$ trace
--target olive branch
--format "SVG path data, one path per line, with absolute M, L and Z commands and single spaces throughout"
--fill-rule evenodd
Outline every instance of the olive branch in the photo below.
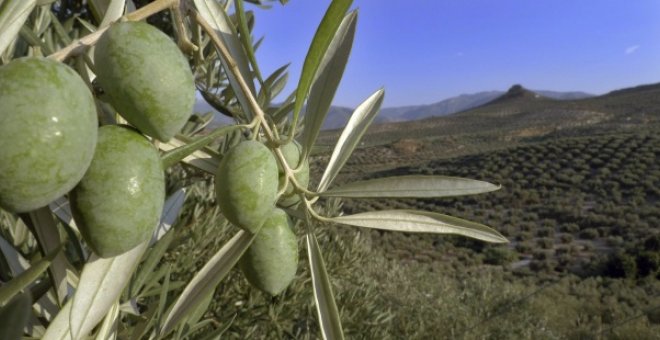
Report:
M 263 142 L 273 154 L 284 175 L 275 195 L 281 196 L 290 184 L 301 203 L 285 212 L 305 225 L 305 238 L 321 335 L 327 339 L 343 339 L 343 333 L 339 311 L 314 228 L 315 223 L 320 222 L 406 232 L 459 234 L 489 242 L 508 242 L 502 235 L 487 226 L 434 212 L 402 210 L 373 211 L 341 216 L 322 216 L 314 205 L 324 198 L 423 197 L 447 197 L 496 191 L 500 186 L 481 181 L 441 176 L 405 176 L 353 182 L 332 188 L 332 183 L 379 112 L 385 92 L 380 88 L 356 108 L 339 138 L 316 189 L 312 190 L 297 179 L 311 155 L 350 54 L 358 18 L 357 10 L 349 12 L 352 0 L 334 0 L 328 8 L 310 45 L 296 89 L 280 107 L 273 107 L 270 102 L 281 87 L 285 68 L 275 72 L 272 78 L 262 78 L 257 64 L 243 1 L 235 0 L 235 24 L 227 13 L 231 8 L 213 0 L 157 0 L 127 15 L 124 1 L 109 1 L 102 22 L 108 24 L 117 21 L 139 21 L 167 10 L 171 11 L 178 47 L 192 58 L 198 81 L 205 84 L 201 89 L 218 88 L 221 95 L 202 94 L 212 99 L 211 104 L 232 115 L 237 124 L 218 128 L 200 136 L 180 134 L 168 142 L 154 142 L 162 152 L 161 161 L 165 169 L 183 163 L 214 175 L 225 152 L 208 148 L 220 139 L 231 150 L 230 135 L 239 131 L 239 140 L 246 138 Z M 181 192 L 171 196 L 166 203 L 162 224 L 169 225 L 164 232 L 126 252 L 109 258 L 86 257 L 81 246 L 81 259 L 86 261 L 79 277 L 69 281 L 67 269 L 53 271 L 54 267 L 67 268 L 67 259 L 59 255 L 59 241 L 41 249 L 49 255 L 13 280 L 13 284 L 0 287 L 0 307 L 10 301 L 48 269 L 54 282 L 59 283 L 58 302 L 62 305 L 43 333 L 44 338 L 81 338 L 96 330 L 97 334 L 111 334 L 124 304 L 121 295 L 139 264 L 155 267 L 160 257 L 143 258 L 152 242 L 151 254 L 157 251 L 164 253 L 175 231 L 169 230 L 181 207 Z M 154 338 L 165 338 L 205 301 L 251 246 L 258 234 L 241 229 L 193 276 L 172 305 L 159 307 L 154 322 L 142 324 Z M 22 216 L 42 245 L 55 238 L 52 234 L 58 227 L 51 210 L 63 221 L 73 240 L 81 239 L 63 198 L 33 213 Z M 48 13 L 47 8 L 31 0 L 26 6 L 0 12 L 0 28 L 6 15 L 18 19 L 8 25 L 13 31 L 0 29 L 0 33 L 0 42 L 15 39 L 17 25 L 37 48 L 43 44 L 39 37 L 31 35 L 26 22 L 31 12 Z M 97 43 L 110 26 L 101 25 L 85 36 L 71 41 L 47 57 L 61 62 L 81 56 L 91 70 L 96 65 L 84 54 Z M 289 164 L 282 149 L 300 135 L 302 149 L 298 164 Z M 77 281 L 76 294 L 68 294 L 66 282 Z M 252 81 L 256 77 L 261 86 L 258 94 Z M 14 6 L 19 1 L 5 0 Z M 138 299 L 133 295 L 128 302 Z M 5 51 L 0 43 L 0 53 Z

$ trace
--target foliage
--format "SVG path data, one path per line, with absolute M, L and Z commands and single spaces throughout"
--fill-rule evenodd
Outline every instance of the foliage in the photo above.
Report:
M 282 149 L 301 134 L 301 165 L 310 156 L 340 78 L 350 53 L 358 12 L 348 12 L 351 0 L 333 0 L 329 6 L 310 45 L 296 91 L 283 103 L 273 104 L 287 79 L 284 67 L 267 76 L 261 73 L 254 54 L 257 43 L 250 34 L 255 18 L 242 1 L 186 0 L 125 1 L 121 0 L 66 1 L 4 0 L 0 1 L 0 50 L 2 65 L 22 56 L 46 57 L 74 68 L 94 95 L 101 125 L 131 123 L 151 140 L 161 151 L 161 163 L 166 167 L 168 190 L 161 220 L 150 239 L 140 239 L 136 246 L 119 254 L 96 254 L 88 247 L 90 231 L 79 233 L 85 227 L 76 212 L 72 219 L 67 195 L 29 213 L 2 212 L 0 265 L 4 303 L 28 290 L 37 308 L 26 321 L 8 327 L 22 328 L 26 336 L 49 338 L 168 338 L 214 337 L 238 332 L 243 337 L 318 337 L 340 339 L 344 337 L 343 321 L 348 336 L 361 334 L 361 318 L 369 318 L 378 325 L 388 320 L 389 313 L 379 305 L 365 305 L 347 315 L 343 310 L 354 298 L 333 283 L 332 274 L 339 268 L 357 264 L 341 245 L 332 223 L 422 233 L 456 234 L 496 243 L 508 242 L 501 234 L 485 225 L 438 213 L 398 209 L 342 215 L 336 197 L 354 197 L 356 188 L 384 197 L 445 197 L 494 191 L 500 187 L 481 181 L 439 176 L 418 176 L 401 179 L 404 186 L 398 185 L 395 178 L 332 191 L 333 182 L 378 113 L 383 100 L 384 89 L 377 90 L 354 110 L 313 190 L 295 176 L 303 167 L 288 163 Z M 295 232 L 303 239 L 308 259 L 290 289 L 268 301 L 245 286 L 229 285 L 239 277 L 233 268 L 260 232 L 260 225 L 231 225 L 228 221 L 251 214 L 250 199 L 224 218 L 215 202 L 244 195 L 251 186 L 242 184 L 238 190 L 227 184 L 214 198 L 207 173 L 214 175 L 214 185 L 221 185 L 227 171 L 220 164 L 246 139 L 263 147 L 265 158 L 273 157 L 281 169 L 278 197 L 290 186 L 301 202 L 285 211 L 295 222 Z M 128 112 L 138 104 L 120 105 L 126 98 L 105 80 L 102 56 L 118 57 L 99 44 L 94 54 L 92 47 L 113 31 L 115 21 L 142 21 L 148 18 L 178 43 L 168 48 L 185 55 L 201 96 L 219 111 L 233 118 L 236 124 L 206 131 L 211 115 L 193 115 L 173 139 L 169 133 L 155 133 L 137 123 L 149 115 L 146 126 L 163 120 L 163 112 Z M 241 309 L 231 316 L 208 317 L 206 311 L 231 310 L 232 302 L 218 305 L 214 292 L 234 298 L 237 288 L 248 294 L 245 300 L 262 299 L 256 304 L 237 301 L 232 304 Z M 166 104 L 174 98 L 160 98 L 144 87 L 147 79 L 130 79 L 136 93 L 151 108 Z M 180 223 L 175 224 L 188 190 L 203 198 L 186 204 Z M 134 47 L 123 56 L 138 59 L 149 52 Z M 265 331 L 254 322 L 260 312 L 271 323 Z M 297 298 L 304 298 L 307 307 L 291 315 Z M 116 212 L 113 220 L 131 221 L 129 212 Z M 375 291 L 357 290 L 358 296 L 375 298 Z M 128 191 L 137 187 L 137 177 L 130 177 Z M 275 210 L 275 201 L 269 199 L 261 204 Z M 139 72 L 128 72 L 122 78 L 141 77 Z M 130 64 L 121 59 L 117 66 L 120 70 Z M 257 172 L 251 179 L 256 182 L 262 180 Z M 105 202 L 95 202 L 92 208 L 97 209 Z M 167 78 L 160 72 L 149 76 Z M 166 86 L 172 81 L 151 84 Z M 251 176 L 247 170 L 237 176 Z M 122 202 L 113 196 L 111 202 Z

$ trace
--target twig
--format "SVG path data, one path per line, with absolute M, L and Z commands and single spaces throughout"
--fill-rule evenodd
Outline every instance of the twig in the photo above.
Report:
M 225 60 L 229 72 L 231 72 L 245 96 L 249 106 L 261 124 L 267 138 L 272 142 L 276 142 L 274 133 L 268 124 L 264 113 L 247 84 L 245 80 L 242 76 L 236 62 L 228 50 L 223 41 L 214 30 L 201 15 L 198 11 L 191 9 L 190 12 L 191 17 L 198 23 L 205 33 L 207 33 L 213 42 L 221 56 Z M 278 147 L 273 150 L 282 166 L 286 175 L 295 187 L 300 189 L 305 190 L 297 181 L 294 175 L 294 171 L 290 168 L 286 162 L 280 147 Z
M 109 26 L 106 26 L 73 42 L 69 45 L 55 53 L 53 53 L 47 57 L 58 61 L 62 61 L 68 57 L 81 53 L 87 48 L 95 44 L 103 33 L 107 30 Z M 134 12 L 131 13 L 121 18 L 128 21 L 138 21 L 146 18 L 156 13 L 169 8 L 181 0 L 158 0 L 145 6 Z

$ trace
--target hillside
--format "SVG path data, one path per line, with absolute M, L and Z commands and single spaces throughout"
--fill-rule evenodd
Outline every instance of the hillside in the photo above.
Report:
M 382 108 L 375 121 L 376 124 L 391 122 L 398 122 L 419 120 L 431 117 L 439 117 L 449 115 L 481 106 L 505 94 L 507 92 L 499 91 L 484 91 L 471 94 L 463 94 L 440 101 L 432 104 Z M 325 130 L 342 128 L 348 120 L 353 109 L 344 107 L 332 107 L 323 126 Z M 541 96 L 558 100 L 582 99 L 594 96 L 584 92 L 566 92 L 539 90 L 533 90 L 532 92 Z
M 444 117 L 436 117 L 416 121 L 380 124 L 372 126 L 365 136 L 365 143 L 369 145 L 384 144 L 413 137 L 424 140 L 432 146 L 442 147 L 447 154 L 453 154 L 460 148 L 462 153 L 500 147 L 526 141 L 554 136 L 566 136 L 631 131 L 656 128 L 660 125 L 660 84 L 656 84 L 627 89 L 618 90 L 601 96 L 572 100 L 558 100 L 539 95 L 522 87 L 513 87 L 509 92 L 482 106 Z M 340 131 L 327 131 L 322 136 L 322 144 L 332 144 Z
M 376 124 L 417 120 L 432 117 L 438 117 L 452 114 L 477 107 L 487 103 L 506 93 L 502 91 L 484 91 L 482 92 L 467 94 L 463 94 L 445 99 L 435 103 L 423 105 L 416 105 L 382 108 L 378 116 L 375 120 Z M 326 119 L 322 128 L 325 130 L 329 130 L 341 128 L 345 125 L 354 109 L 340 106 L 332 106 L 329 111 Z M 534 90 L 534 92 L 546 97 L 560 100 L 577 99 L 592 97 L 593 95 L 583 92 L 567 92 L 538 90 Z M 222 124 L 229 123 L 231 120 L 227 117 L 217 112 L 214 108 L 201 98 L 198 98 L 193 111 L 199 113 L 210 112 L 216 112 L 215 124 Z

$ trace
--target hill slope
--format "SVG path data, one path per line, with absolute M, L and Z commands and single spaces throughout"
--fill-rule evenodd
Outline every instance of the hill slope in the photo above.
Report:
M 651 129 L 660 127 L 660 83 L 615 91 L 600 96 L 574 100 L 558 100 L 538 95 L 521 87 L 513 87 L 510 91 L 482 106 L 448 116 L 430 118 L 417 121 L 381 124 L 372 126 L 365 136 L 365 143 L 373 145 L 409 138 L 419 138 L 437 142 L 440 147 L 453 147 L 446 142 L 452 140 L 460 146 L 460 139 L 479 139 L 482 146 L 487 147 L 513 143 L 533 138 L 544 138 L 554 135 L 575 135 L 605 133 L 616 131 L 634 131 L 638 129 Z M 337 134 L 337 131 L 324 133 L 324 142 L 331 144 Z M 472 142 L 465 144 L 476 145 Z
M 484 91 L 482 92 L 467 94 L 463 94 L 434 103 L 425 105 L 417 105 L 382 108 L 375 121 L 376 124 L 382 123 L 408 121 L 434 117 L 444 116 L 471 109 L 487 103 L 506 93 L 502 91 Z M 332 105 L 322 128 L 328 130 L 341 128 L 345 125 L 353 111 L 353 108 Z M 534 92 L 546 97 L 560 100 L 586 98 L 594 96 L 584 92 L 562 92 L 556 91 L 534 90 Z M 215 112 L 214 108 L 212 107 L 202 99 L 198 98 L 194 108 L 194 112 L 203 113 L 211 111 Z M 225 123 L 230 123 L 231 119 L 217 112 L 215 120 L 216 124 Z

